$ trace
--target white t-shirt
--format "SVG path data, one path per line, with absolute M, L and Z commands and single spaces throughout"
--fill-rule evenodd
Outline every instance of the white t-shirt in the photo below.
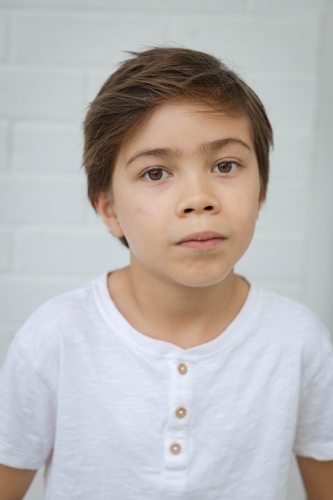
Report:
M 284 498 L 291 452 L 321 460 L 333 460 L 333 356 L 328 334 L 313 313 L 303 306 L 276 294 L 264 291 L 253 285 L 243 308 L 224 333 L 208 343 L 186 350 L 172 344 L 147 337 L 134 329 L 117 310 L 108 293 L 106 274 L 79 288 L 51 300 L 34 313 L 17 334 L 10 348 L 0 375 L 0 462 L 13 467 L 37 469 L 46 462 L 46 500 L 53 500 L 280 500 Z

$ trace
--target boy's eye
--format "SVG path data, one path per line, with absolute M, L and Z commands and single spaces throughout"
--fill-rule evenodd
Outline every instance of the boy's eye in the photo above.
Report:
M 225 173 L 229 173 L 233 172 L 238 168 L 238 164 L 236 162 L 230 161 L 224 161 L 220 162 L 215 166 L 213 170 L 214 172 Z
M 147 171 L 143 174 L 143 177 L 152 181 L 156 181 L 164 179 L 168 176 L 167 172 L 161 168 L 154 168 Z

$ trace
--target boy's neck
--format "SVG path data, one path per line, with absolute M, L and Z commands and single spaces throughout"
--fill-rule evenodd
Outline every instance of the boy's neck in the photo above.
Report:
M 220 283 L 207 287 L 188 287 L 162 280 L 155 276 L 147 275 L 143 270 L 133 265 L 108 275 L 108 288 L 115 305 L 129 323 L 137 330 L 150 337 L 172 343 L 186 349 L 205 343 L 215 338 L 224 331 L 237 315 L 245 302 L 249 289 L 248 283 L 243 279 L 232 272 Z

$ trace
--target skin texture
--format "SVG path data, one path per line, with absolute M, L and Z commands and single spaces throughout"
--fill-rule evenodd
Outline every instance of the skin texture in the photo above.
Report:
M 0 490 L 1 494 L 0 496 L 1 500 L 21 500 L 24 496 L 28 489 L 37 471 L 33 470 L 18 469 L 6 466 L 0 464 Z
M 258 168 L 248 124 L 245 118 L 233 119 L 219 115 L 209 115 L 198 105 L 165 104 L 157 110 L 144 129 L 131 140 L 121 151 L 115 168 L 113 180 L 114 194 L 108 222 L 112 230 L 118 235 L 126 235 L 134 262 L 148 270 L 151 275 L 158 276 L 162 279 L 187 286 L 210 286 L 223 280 L 246 250 L 252 238 L 259 209 L 259 196 L 260 186 Z M 220 232 L 228 238 L 223 250 L 219 248 L 216 252 L 189 252 L 176 245 L 182 238 L 194 232 L 208 230 Z M 199 152 L 198 148 L 205 143 L 228 138 L 241 139 L 250 149 L 238 144 L 230 144 L 213 151 Z M 240 165 L 234 172 L 224 174 L 211 171 L 221 159 L 232 160 Z M 163 149 L 176 151 L 168 157 L 147 156 L 135 157 L 126 168 L 128 161 L 141 150 Z M 163 174 L 165 178 L 156 182 L 140 177 L 145 169 L 157 166 L 165 169 Z M 112 217 L 116 214 L 116 222 Z
M 333 460 L 329 461 L 318 461 L 311 458 L 303 457 L 297 457 L 298 464 L 307 494 L 307 500 L 333 500 Z
M 147 335 L 174 343 L 185 348 L 209 341 L 221 333 L 240 311 L 249 290 L 248 283 L 233 273 L 233 267 L 245 252 L 251 242 L 260 207 L 260 185 L 258 167 L 248 121 L 245 117 L 235 119 L 215 113 L 197 103 L 177 102 L 163 105 L 155 111 L 146 125 L 121 148 L 115 167 L 113 177 L 113 192 L 102 193 L 96 201 L 95 207 L 115 236 L 125 236 L 130 246 L 131 266 L 112 274 L 109 279 L 110 293 L 118 308 L 133 326 Z M 213 231 L 224 237 L 212 243 L 211 248 L 194 248 L 198 243 L 180 244 L 182 240 L 192 233 Z M 148 169 L 153 169 L 162 176 L 158 181 L 149 180 Z

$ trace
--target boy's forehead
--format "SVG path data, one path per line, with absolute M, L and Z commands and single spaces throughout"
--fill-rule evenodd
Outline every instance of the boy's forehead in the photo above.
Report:
M 217 143 L 224 139 L 234 139 L 239 144 L 243 143 L 249 149 L 254 151 L 252 135 L 249 119 L 244 113 L 236 117 L 224 111 L 200 102 L 184 101 L 173 101 L 162 104 L 153 110 L 149 116 L 130 134 L 121 146 L 118 158 L 127 163 L 136 150 L 147 149 L 168 148 L 181 155 L 190 144 L 192 148 L 195 143 L 198 152 L 204 152 L 205 145 L 213 142 Z

